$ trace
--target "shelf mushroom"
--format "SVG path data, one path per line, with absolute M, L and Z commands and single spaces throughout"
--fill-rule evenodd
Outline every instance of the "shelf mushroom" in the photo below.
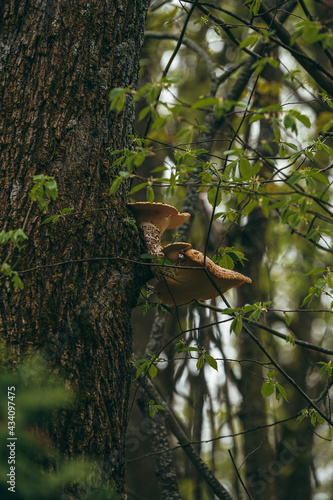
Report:
M 192 248 L 192 245 L 188 243 L 184 242 L 174 242 L 163 247 L 162 251 L 164 255 L 170 262 L 174 263 L 178 261 L 182 256 L 181 252 L 188 249 Z
M 181 213 L 174 207 L 170 205 L 161 203 L 139 202 L 134 203 L 129 203 L 128 205 L 133 212 L 136 219 L 140 227 L 142 228 L 148 252 L 159 257 L 165 257 L 162 251 L 161 236 L 166 229 L 173 229 L 185 223 L 190 218 L 190 214 L 186 213 Z
M 205 300 L 213 298 L 233 287 L 237 287 L 244 283 L 252 283 L 251 279 L 235 271 L 225 269 L 217 265 L 202 253 L 193 249 L 188 249 L 184 251 L 185 257 L 179 266 L 174 272 L 172 276 L 165 276 L 159 279 L 154 286 L 155 293 L 161 301 L 166 304 L 179 306 L 191 303 L 194 300 Z M 186 269 L 187 267 L 193 269 Z

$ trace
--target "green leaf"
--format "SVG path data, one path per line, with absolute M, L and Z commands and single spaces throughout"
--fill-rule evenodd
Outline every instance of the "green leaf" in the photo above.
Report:
M 263 384 L 261 389 L 261 393 L 264 398 L 266 398 L 272 395 L 274 391 L 275 387 L 275 385 L 273 381 L 268 381 Z
M 287 182 L 289 183 L 287 184 L 293 185 L 300 181 L 303 177 L 304 179 L 304 173 L 302 172 L 293 172 L 291 176 L 289 178 Z
M 185 347 L 180 350 L 183 352 L 201 352 L 201 349 L 200 349 L 196 347 Z
M 196 366 L 197 370 L 201 370 L 199 369 L 203 368 L 204 364 L 204 357 L 202 356 L 200 356 L 196 364 Z
M 231 324 L 230 327 L 230 331 L 234 331 L 237 336 L 238 336 L 242 329 L 243 324 L 242 323 L 242 317 L 239 313 L 234 319 Z
M 280 142 L 281 134 L 279 123 L 276 119 L 273 119 L 272 121 L 272 125 L 274 137 L 274 141 L 272 142 Z
M 256 114 L 252 116 L 251 117 L 249 120 L 249 124 L 251 124 L 264 118 L 264 115 L 260 114 Z
M 157 411 L 155 407 L 151 405 L 149 405 L 149 414 L 152 419 L 154 419 L 155 416 Z
M 260 317 L 261 313 L 261 309 L 259 308 L 258 308 L 250 315 L 249 320 L 250 321 L 258 321 Z
M 214 186 L 209 189 L 207 194 L 207 198 L 209 202 L 213 208 L 221 203 L 222 199 L 222 195 L 221 190 L 216 186 Z M 216 200 L 216 205 L 215 202 L 215 198 Z
M 153 188 L 150 186 L 147 187 L 146 197 L 148 202 L 153 203 L 154 199 L 155 199 L 154 192 Z
M 310 294 L 306 296 L 303 301 L 301 305 L 301 307 L 302 307 L 307 304 L 310 304 L 314 297 L 312 294 Z
M 290 148 L 296 151 L 298 151 L 298 148 L 295 144 L 287 142 L 285 144 Z
M 57 184 L 56 180 L 54 178 L 50 178 L 46 180 L 45 185 L 45 189 L 46 195 L 54 200 L 58 197 Z
M 276 393 L 276 397 L 279 401 L 281 395 L 286 402 L 289 402 L 287 396 L 287 394 L 285 390 L 280 384 L 276 382 L 275 387 Z
M 151 378 L 153 379 L 157 375 L 158 371 L 155 365 L 153 364 L 151 364 L 148 371 Z
M 311 126 L 311 122 L 308 116 L 303 114 L 296 110 L 290 110 L 288 113 L 293 116 L 305 126 L 308 128 L 312 127 Z
M 195 109 L 203 107 L 212 106 L 220 102 L 218 98 L 211 97 L 207 97 L 209 98 L 204 98 L 197 101 L 192 105 L 192 109 Z
M 307 412 L 306 414 L 304 410 L 301 415 L 297 417 L 296 421 L 300 423 L 301 422 L 303 421 L 306 416 L 307 418 Z
M 320 235 L 316 229 L 314 229 L 310 231 L 306 234 L 306 239 L 310 240 L 311 239 L 315 239 L 317 241 L 318 238 L 319 240 Z
M 253 175 L 252 168 L 250 161 L 246 158 L 245 157 L 241 157 L 239 161 L 239 167 L 241 175 L 242 178 L 247 180 L 251 179 Z
M 333 149 L 325 144 L 322 144 L 323 149 L 330 155 L 333 156 Z
M 237 312 L 241 311 L 241 308 L 239 307 L 237 308 L 226 308 L 220 311 L 218 311 L 222 314 L 227 314 L 229 315 L 235 313 L 233 312 Z
M 258 41 L 259 37 L 258 35 L 254 35 L 245 39 L 239 44 L 238 49 L 242 49 L 246 47 L 252 48 Z
M 1 271 L 4 275 L 8 275 L 11 276 L 11 275 L 13 272 L 10 265 L 6 263 L 3 263 L 1 267 Z
M 149 253 L 143 253 L 145 254 L 141 254 L 140 257 L 142 259 L 155 259 L 158 257 L 155 255 L 153 255 Z
M 123 178 L 122 176 L 118 176 L 113 182 L 109 192 L 109 195 L 111 195 L 115 194 L 118 189 L 120 185 L 123 180 Z
M 312 171 L 308 171 L 307 174 L 308 175 L 325 184 L 329 184 L 329 180 L 328 179 L 325 175 L 320 172 L 311 170 Z
M 217 361 L 211 356 L 207 354 L 203 354 L 204 358 L 211 367 L 217 371 L 218 371 Z
M 241 212 L 243 216 L 246 216 L 253 211 L 256 207 L 258 203 L 256 199 L 252 199 L 250 202 L 245 205 Z
M 145 107 L 141 110 L 139 114 L 138 119 L 139 122 L 143 120 L 147 115 L 150 111 L 151 110 L 151 106 L 147 106 Z
M 186 345 L 184 341 L 182 339 L 181 341 L 175 344 L 175 349 L 177 353 L 178 353 L 182 352 Z
M 331 361 L 328 362 L 330 363 L 323 362 L 319 362 L 317 363 L 323 365 L 320 370 L 320 373 L 329 376 L 327 377 L 331 377 L 332 375 L 333 367 Z
M 137 192 L 147 186 L 149 184 L 146 182 L 142 183 L 141 183 L 133 187 L 129 193 L 129 195 L 133 194 Z
M 291 333 L 287 335 L 285 339 L 287 343 L 289 343 L 294 346 L 295 346 L 295 341 L 294 337 Z
M 326 279 L 321 279 L 317 281 L 315 285 L 316 288 L 321 289 L 326 285 Z
M 109 99 L 112 100 L 114 99 L 122 93 L 123 93 L 125 89 L 123 88 L 114 88 L 110 91 L 109 95 Z
M 289 326 L 291 322 L 291 317 L 286 313 L 284 313 L 285 321 L 287 326 Z
M 219 266 L 223 267 L 223 268 L 233 270 L 235 265 L 233 260 L 231 256 L 225 253 L 225 254 L 222 255 L 221 259 L 219 259 Z
M 285 156 L 286 152 L 283 143 L 280 147 L 279 152 L 279 156 L 283 159 Z
M 297 134 L 297 127 L 295 119 L 291 115 L 289 112 L 288 114 L 286 114 L 283 120 L 283 123 L 286 129 L 290 128 L 291 130 Z
M 14 285 L 14 291 L 21 290 L 24 288 L 24 285 L 19 276 L 17 272 L 14 272 L 13 274 L 12 281 Z
M 305 275 L 320 274 L 326 271 L 326 269 L 324 268 L 316 268 L 312 270 L 305 274 Z

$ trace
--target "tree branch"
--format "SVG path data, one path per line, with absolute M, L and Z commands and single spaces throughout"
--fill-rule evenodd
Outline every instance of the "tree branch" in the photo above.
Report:
M 232 500 L 232 498 L 224 486 L 220 483 L 212 472 L 198 454 L 193 445 L 188 440 L 168 405 L 160 396 L 150 380 L 146 379 L 145 391 L 147 391 L 149 398 L 155 399 L 153 400 L 164 407 L 163 416 L 168 426 L 183 448 L 185 453 L 195 466 L 214 493 L 220 500 Z
M 267 7 L 262 2 L 260 12 L 261 16 L 270 27 L 272 29 L 274 29 L 280 41 L 284 44 L 284 48 L 290 52 L 304 69 L 306 70 L 311 77 L 315 79 L 318 84 L 331 96 L 333 96 L 333 78 L 324 68 L 311 58 L 304 52 L 297 42 L 294 42 L 291 47 L 291 36 L 278 17 L 268 11 Z

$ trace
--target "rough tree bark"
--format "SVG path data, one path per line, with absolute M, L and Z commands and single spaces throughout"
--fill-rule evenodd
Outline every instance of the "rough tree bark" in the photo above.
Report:
M 15 293 L 9 280 L 2 284 L 0 295 L 0 331 L 20 356 L 39 349 L 50 364 L 64 373 L 67 381 L 78 394 L 76 408 L 62 413 L 57 422 L 49 426 L 48 431 L 54 444 L 67 456 L 79 454 L 94 456 L 105 470 L 104 479 L 114 485 L 121 495 L 124 485 L 124 438 L 126 430 L 130 372 L 128 362 L 131 357 L 131 341 L 130 312 L 136 301 L 140 286 L 146 280 L 142 268 L 119 259 L 91 260 L 102 257 L 138 258 L 140 238 L 124 219 L 128 216 L 124 196 L 108 198 L 108 190 L 112 182 L 109 149 L 128 147 L 128 134 L 132 132 L 133 110 L 129 102 L 118 116 L 108 112 L 108 94 L 112 87 L 136 85 L 148 0 L 18 0 L 4 0 L 0 6 L 0 83 L 1 121 L 0 229 L 6 231 L 23 227 L 29 239 L 21 253 L 2 248 L 1 263 L 5 260 L 20 273 L 25 285 L 24 290 Z M 56 224 L 40 225 L 44 217 L 28 195 L 35 174 L 53 175 L 58 182 L 59 198 L 50 204 L 50 213 L 54 214 L 65 208 L 75 208 L 72 213 Z M 24 273 L 27 269 L 50 265 L 54 267 L 43 267 Z

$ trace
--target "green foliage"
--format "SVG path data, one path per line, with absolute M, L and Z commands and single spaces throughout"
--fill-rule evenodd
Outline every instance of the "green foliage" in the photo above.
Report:
M 24 241 L 28 239 L 28 238 L 22 229 L 16 229 L 18 230 L 2 231 L 1 230 L 0 237 L 0 244 L 5 245 L 9 243 L 14 247 L 12 248 L 16 248 L 20 251 L 24 247 L 22 244 Z
M 65 219 L 66 214 L 67 214 L 73 211 L 75 209 L 73 208 L 63 208 L 60 213 L 50 217 L 44 220 L 41 225 L 50 223 L 54 223 L 58 222 L 59 219 Z
M 318 22 L 307 19 L 299 22 L 296 26 L 297 29 L 291 39 L 292 45 L 298 37 L 302 36 L 304 43 L 308 46 L 314 44 L 318 42 L 322 42 L 324 48 L 333 47 L 333 35 L 329 32 L 322 32 L 322 25 Z
M 222 248 L 222 247 L 217 250 L 217 252 L 212 258 L 213 262 L 217 263 L 220 266 L 227 269 L 234 269 L 235 265 L 239 264 L 244 267 L 244 261 L 247 261 L 243 252 L 237 250 L 233 247 L 228 247 Z
M 323 276 L 321 278 L 317 279 L 313 286 L 310 287 L 308 295 L 304 298 L 301 306 L 310 305 L 314 299 L 319 297 L 323 294 L 333 294 L 333 273 L 329 268 L 325 269 L 321 268 L 317 268 L 306 274 L 314 274 L 323 273 Z M 333 300 L 331 303 L 331 308 L 333 308 Z M 329 289 L 328 293 L 325 289 L 325 287 Z
M 330 360 L 328 363 L 324 362 L 319 362 L 317 363 L 322 365 L 322 366 L 320 370 L 320 373 L 326 375 L 329 379 L 332 375 L 333 371 L 332 361 Z
M 220 313 L 235 316 L 230 325 L 230 333 L 234 332 L 238 336 L 241 331 L 243 327 L 243 318 L 246 314 L 251 313 L 249 317 L 247 318 L 248 322 L 255 321 L 259 321 L 260 317 L 263 312 L 267 312 L 267 307 L 271 302 L 259 302 L 252 304 L 247 304 L 242 307 L 230 308 L 221 309 Z
M 9 277 L 11 280 L 13 284 L 15 292 L 16 291 L 21 290 L 25 287 L 17 271 L 14 271 L 8 263 L 3 263 L 0 270 L 3 275 Z M 0 283 L 1 285 L 1 280 Z
M 136 224 L 136 220 L 134 218 L 128 217 L 124 219 L 123 220 L 123 221 L 129 224 L 134 228 L 136 232 L 138 232 L 138 228 Z
M 261 5 L 261 3 L 263 3 L 266 1 L 264 0 L 246 0 L 244 3 L 244 5 L 250 4 L 250 11 L 253 16 L 257 15 L 260 9 Z
M 109 99 L 111 103 L 110 106 L 110 111 L 114 111 L 115 112 L 120 113 L 124 107 L 126 102 L 126 98 L 127 94 L 131 92 L 131 88 L 115 88 L 110 91 L 109 95 Z
M 157 405 L 153 399 L 152 398 L 149 402 L 149 415 L 153 420 L 158 410 L 166 411 L 164 410 L 166 409 L 162 406 L 158 404 Z
M 56 200 L 58 196 L 57 181 L 51 176 L 46 176 L 41 174 L 33 176 L 33 188 L 30 190 L 29 195 L 32 200 L 38 203 L 38 206 L 41 211 L 43 210 L 48 211 L 48 207 L 47 203 L 46 198 L 51 200 Z
M 140 359 L 136 361 L 135 361 L 134 365 L 136 368 L 136 376 L 134 380 L 137 380 L 141 375 L 145 377 L 148 373 L 151 378 L 151 379 L 155 378 L 158 372 L 157 367 L 156 367 L 159 362 L 164 361 L 165 361 L 164 358 L 159 357 L 157 359 L 155 355 L 150 355 L 150 359 Z
M 298 422 L 302 422 L 305 418 L 310 418 L 311 423 L 314 427 L 318 424 L 324 424 L 324 420 L 322 416 L 318 414 L 319 413 L 312 408 L 311 409 L 307 409 L 303 410 L 301 414 L 297 419 Z
M 295 343 L 295 341 L 294 336 L 292 334 L 288 334 L 285 339 L 287 343 L 289 343 L 293 346 L 297 345 Z
M 262 72 L 267 65 L 269 65 L 274 68 L 275 68 L 279 67 L 279 63 L 280 64 L 278 60 L 271 57 L 262 57 L 251 66 L 255 69 L 255 74 L 258 75 Z
M 209 366 L 218 371 L 217 362 L 211 355 L 207 354 L 206 350 L 204 348 L 192 347 L 187 347 L 184 341 L 180 341 L 182 342 L 177 343 L 175 347 L 175 349 L 177 353 L 188 352 L 194 352 L 198 353 L 199 357 L 197 361 L 196 366 L 197 370 L 199 370 L 203 368 L 205 364 L 205 362 L 207 362 Z
M 0 435 L 2 443 L 15 443 L 15 452 L 11 459 L 11 464 L 8 463 L 9 451 L 8 446 L 2 446 L 0 452 L 0 493 L 2 498 L 9 498 L 8 494 L 20 500 L 35 500 L 67 498 L 63 491 L 67 489 L 73 493 L 75 498 L 82 492 L 86 492 L 101 500 L 112 499 L 112 491 L 105 486 L 106 479 L 98 472 L 99 480 L 95 484 L 91 482 L 92 475 L 97 476 L 93 462 L 87 458 L 83 459 L 78 458 L 69 460 L 62 458 L 55 448 L 47 445 L 49 437 L 41 431 L 36 432 L 36 426 L 47 419 L 56 418 L 56 413 L 63 408 L 72 406 L 74 402 L 74 394 L 65 388 L 65 384 L 59 376 L 51 375 L 46 368 L 46 362 L 38 354 L 22 362 L 15 361 L 16 369 L 5 369 L 2 365 L 2 374 L 0 378 L 0 389 L 2 396 L 0 400 L 0 411 L 1 421 L 6 423 L 0 427 Z M 15 472 L 15 493 L 8 493 L 9 467 Z M 6 359 L 13 359 L 13 354 L 1 348 L 1 355 Z M 8 437 L 17 438 L 9 442 Z M 35 357 L 39 357 L 38 363 Z
M 266 398 L 270 396 L 274 393 L 277 400 L 280 400 L 282 395 L 282 398 L 287 402 L 289 402 L 287 396 L 287 394 L 285 390 L 275 379 L 277 372 L 268 372 L 266 381 L 263 384 L 261 389 L 261 393 L 264 398 Z
M 242 316 L 241 314 L 237 314 L 233 320 L 230 325 L 230 333 L 234 332 L 236 335 L 237 336 L 240 334 L 243 327 L 243 323 Z

